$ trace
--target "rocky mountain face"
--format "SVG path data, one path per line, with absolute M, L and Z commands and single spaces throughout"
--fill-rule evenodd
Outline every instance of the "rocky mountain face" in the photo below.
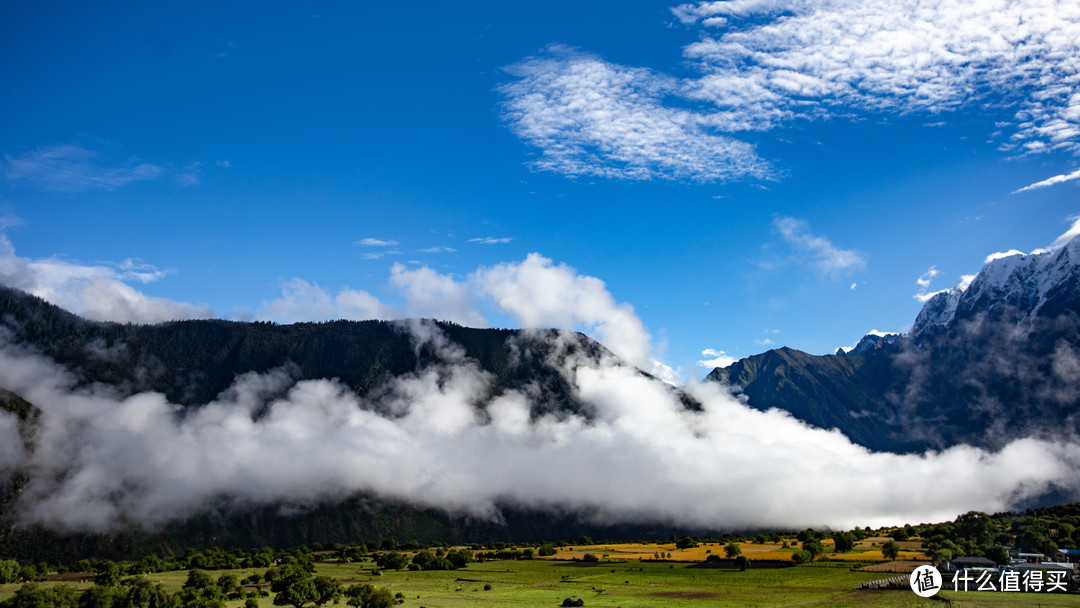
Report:
M 939 449 L 962 443 L 996 449 L 1019 437 L 1068 437 L 1080 431 L 1080 238 L 1052 249 L 1028 254 L 1013 252 L 992 256 L 981 271 L 967 283 L 935 295 L 926 302 L 908 335 L 867 335 L 853 350 L 820 357 L 784 348 L 752 356 L 710 373 L 707 379 L 730 383 L 756 409 L 780 408 L 815 426 L 840 429 L 854 441 L 875 450 L 900 451 Z
M 1027 254 L 1013 252 L 993 255 L 981 271 L 967 284 L 937 294 L 926 302 L 912 326 L 910 336 L 917 342 L 930 333 L 946 330 L 960 322 L 973 320 L 982 315 L 1001 315 L 1007 308 L 1012 320 L 1021 329 L 1025 323 L 1030 327 L 1038 320 L 1053 318 L 1067 312 L 1077 313 L 1080 307 L 1080 239 L 1073 239 L 1057 249 Z

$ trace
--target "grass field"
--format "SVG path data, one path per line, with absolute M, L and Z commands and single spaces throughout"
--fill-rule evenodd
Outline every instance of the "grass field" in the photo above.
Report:
M 580 546 L 557 548 L 557 553 L 549 559 L 562 560 L 582 559 L 587 552 L 609 559 L 651 560 L 655 553 L 671 554 L 669 561 L 702 562 L 710 555 L 724 556 L 724 543 L 702 543 L 692 548 L 680 549 L 673 543 L 629 543 Z M 871 537 L 857 543 L 852 551 L 838 554 L 832 552 L 834 544 L 831 538 L 821 541 L 826 550 L 826 556 L 831 560 L 866 562 L 885 561 L 880 546 L 893 539 L 885 537 Z M 738 542 L 742 554 L 753 560 L 771 560 L 790 561 L 796 548 L 783 548 L 784 541 L 791 545 L 798 542 L 794 537 L 775 543 L 764 543 Z M 901 548 L 899 560 L 929 560 L 928 556 L 921 549 L 921 542 L 907 541 L 898 543 Z
M 711 555 L 724 556 L 724 544 L 704 543 L 692 548 L 678 549 L 674 543 L 628 543 L 565 547 L 547 559 L 477 562 L 457 571 L 383 571 L 380 575 L 371 561 L 346 564 L 317 562 L 317 574 L 335 577 L 345 584 L 370 583 L 404 595 L 403 608 L 465 608 L 474 606 L 533 607 L 557 607 L 566 598 L 580 598 L 590 607 L 631 608 L 649 606 L 723 607 L 728 606 L 832 606 L 856 608 L 937 607 L 949 605 L 940 599 L 951 600 L 953 606 L 983 607 L 1030 606 L 1080 606 L 1080 595 L 967 593 L 944 592 L 934 599 L 922 599 L 907 590 L 862 590 L 861 583 L 887 577 L 887 573 L 862 570 L 864 563 L 875 564 L 874 569 L 889 569 L 879 549 L 888 537 L 861 540 L 850 553 L 832 554 L 832 540 L 823 541 L 829 561 L 784 568 L 752 568 L 746 571 L 694 567 Z M 782 547 L 782 543 L 738 543 L 742 553 L 752 560 L 789 560 L 796 549 Z M 149 580 L 160 583 L 170 592 L 177 592 L 187 578 L 186 570 L 148 575 Z M 902 543 L 901 559 L 926 560 L 916 541 Z M 243 569 L 227 571 L 239 580 L 266 569 Z M 18 585 L 0 585 L 0 600 L 11 597 Z M 579 561 L 587 552 L 602 558 L 598 564 Z M 259 598 L 260 607 L 273 607 L 272 597 Z M 92 583 L 62 583 L 84 590 Z M 243 599 L 228 602 L 230 608 L 243 607 Z M 215 578 L 225 571 L 210 571 Z
M 860 583 L 884 577 L 882 573 L 854 571 L 848 563 L 820 562 L 791 568 L 738 570 L 693 568 L 687 563 L 640 561 L 635 560 L 588 563 L 549 560 L 480 562 L 456 571 L 386 571 L 377 576 L 370 561 L 351 564 L 317 563 L 317 573 L 340 579 L 345 585 L 365 581 L 404 594 L 403 608 L 465 608 L 474 606 L 529 607 L 558 607 L 564 598 L 582 598 L 587 607 L 632 608 L 650 606 L 698 607 L 755 606 L 832 606 L 856 608 L 941 607 L 948 604 L 936 599 L 921 599 L 909 591 L 863 591 Z M 1080 606 L 1080 595 L 965 593 L 943 593 L 956 606 L 976 607 L 1037 606 Z M 187 577 L 185 570 L 149 575 L 150 580 L 161 583 L 170 591 L 178 591 Z M 0 600 L 10 597 L 18 585 L 1 585 Z M 240 580 L 259 569 L 228 571 Z M 272 598 L 261 598 L 259 606 L 272 607 Z M 243 606 L 243 600 L 229 602 L 230 608 Z M 66 583 L 84 589 L 89 583 Z

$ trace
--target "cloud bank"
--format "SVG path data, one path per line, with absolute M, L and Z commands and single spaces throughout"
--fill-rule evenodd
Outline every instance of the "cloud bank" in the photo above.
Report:
M 91 320 L 147 324 L 176 320 L 213 317 L 213 313 L 208 307 L 149 296 L 132 287 L 130 283 L 146 284 L 161 279 L 169 273 L 135 260 L 129 260 L 113 265 L 85 265 L 54 258 L 35 260 L 18 257 L 12 244 L 5 234 L 0 233 L 0 283 L 27 292 Z
M 132 524 L 150 529 L 216 505 L 311 504 L 366 492 L 479 517 L 496 517 L 500 504 L 588 512 L 596 523 L 657 522 L 712 529 L 830 527 L 944 520 L 971 509 L 999 511 L 1054 488 L 1078 497 L 1080 483 L 1072 473 L 1080 463 L 1080 446 L 1021 439 L 994 453 L 964 446 L 915 456 L 868 452 L 836 432 L 813 429 L 778 411 L 760 412 L 743 405 L 716 383 L 692 384 L 686 389 L 702 406 L 701 412 L 686 410 L 675 389 L 611 357 L 587 358 L 570 354 L 575 334 L 557 334 L 547 364 L 562 373 L 592 417 L 547 415 L 530 420 L 531 395 L 514 389 L 491 397 L 491 377 L 428 322 L 402 323 L 414 343 L 432 345 L 439 359 L 413 373 L 390 379 L 367 400 L 333 380 L 296 381 L 286 369 L 242 376 L 212 402 L 185 412 L 156 393 L 121 395 L 101 386 L 77 388 L 73 376 L 48 359 L 0 338 L 0 383 L 42 409 L 32 450 L 0 447 L 0 475 L 21 469 L 31 478 L 15 505 L 23 520 L 69 531 L 113 531 Z M 0 436 L 15 437 L 13 417 L 0 413 Z

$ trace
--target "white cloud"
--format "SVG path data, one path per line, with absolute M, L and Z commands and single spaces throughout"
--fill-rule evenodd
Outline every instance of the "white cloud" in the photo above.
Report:
M 944 122 L 933 117 L 963 109 L 980 112 L 988 108 L 1013 113 L 1002 149 L 1020 155 L 1058 150 L 1080 154 L 1080 64 L 1072 59 L 1080 55 L 1080 6 L 1070 0 L 941 0 L 930 3 L 913 0 L 733 0 L 682 4 L 671 10 L 684 25 L 701 28 L 698 41 L 683 47 L 684 60 L 699 75 L 681 79 L 643 68 L 609 63 L 593 55 L 557 47 L 507 68 L 516 80 L 503 86 L 505 116 L 515 134 L 542 152 L 535 167 L 564 174 L 629 179 L 663 178 L 708 181 L 768 176 L 771 170 L 742 137 L 745 132 L 766 130 L 804 120 L 844 118 L 863 113 L 887 115 L 921 113 L 929 126 Z
M 391 269 L 390 283 L 401 292 L 407 301 L 406 314 L 411 317 L 426 317 L 451 321 L 470 327 L 488 327 L 488 322 L 477 309 L 474 295 L 467 284 L 455 280 L 452 276 L 440 274 L 425 266 L 417 269 L 409 269 L 399 263 L 395 263 Z
M 932 267 L 919 277 L 916 281 L 922 290 L 926 290 L 930 285 L 932 281 L 940 272 L 936 269 L 936 265 Z
M 678 373 L 652 357 L 651 337 L 629 304 L 616 302 L 601 279 L 578 274 L 576 270 L 534 253 L 521 262 L 482 267 L 462 280 L 436 272 L 426 266 L 410 269 L 399 263 L 392 265 L 389 283 L 404 299 L 403 310 L 393 307 L 367 292 L 343 287 L 334 295 L 316 283 L 295 277 L 283 283 L 280 297 L 262 303 L 254 318 L 286 323 L 340 319 L 399 319 L 405 317 L 429 317 L 473 327 L 486 327 L 490 325 L 479 307 L 481 303 L 492 303 L 499 312 L 513 316 L 523 328 L 554 328 L 588 332 L 625 361 L 673 382 Z M 144 262 L 130 259 L 118 264 L 89 266 L 54 258 L 33 260 L 18 257 L 8 237 L 0 231 L 0 284 L 22 290 L 91 320 L 146 324 L 185 319 L 213 318 L 211 308 L 147 296 L 126 283 L 151 283 L 170 274 Z
M 833 276 L 866 269 L 866 261 L 858 251 L 836 248 L 828 238 L 812 234 L 806 221 L 790 217 L 781 216 L 774 219 L 773 226 L 779 232 L 786 242 L 801 254 L 797 259 L 801 263 L 808 264 L 822 274 Z
M 514 237 L 492 237 L 481 237 L 469 239 L 468 242 L 486 245 L 506 244 L 512 241 Z
M 505 98 L 504 115 L 514 133 L 542 152 L 533 164 L 536 169 L 574 176 L 591 176 L 635 180 L 668 179 L 712 181 L 750 176 L 765 177 L 769 173 L 767 165 L 758 157 L 752 145 L 717 133 L 712 120 L 695 111 L 667 106 L 664 98 L 679 93 L 679 81 L 646 69 L 611 64 L 595 56 L 561 47 L 550 47 L 542 56 L 527 59 L 506 69 L 518 80 L 500 87 Z
M 437 246 L 421 249 L 420 252 L 425 253 L 453 253 L 457 251 L 456 249 L 450 247 L 444 246 Z
M 1016 190 L 1012 193 L 1019 193 L 1044 188 L 1061 183 L 1080 179 L 1080 168 L 1072 173 L 1059 175 L 1037 182 Z
M 1006 511 L 1053 490 L 1073 500 L 1080 492 L 1074 471 L 1080 464 L 1080 445 L 1022 438 L 993 453 L 964 445 L 923 454 L 872 453 L 836 432 L 812 428 L 779 410 L 757 411 L 737 401 L 717 383 L 691 383 L 686 390 L 702 408 L 692 412 L 670 387 L 613 361 L 570 357 L 545 361 L 565 379 L 589 416 L 530 416 L 534 402 L 524 390 L 496 393 L 492 377 L 427 324 L 401 324 L 418 343 L 434 344 L 439 359 L 412 373 L 389 379 L 365 398 L 332 379 L 295 380 L 284 370 L 244 374 L 212 402 L 176 415 L 177 407 L 155 392 L 119 397 L 108 391 L 79 388 L 58 364 L 0 341 L 0 384 L 41 407 L 34 444 L 22 450 L 0 447 L 0 469 L 22 465 L 29 475 L 14 505 L 24 520 L 64 531 L 109 531 L 133 523 L 149 528 L 200 513 L 220 499 L 246 505 L 307 504 L 336 501 L 362 492 L 482 518 L 495 518 L 498 505 L 507 503 L 587 515 L 597 522 L 652 522 L 698 529 L 842 529 L 947 520 L 969 510 Z M 0 437 L 18 442 L 13 418 L 0 413 Z M 563 334 L 552 340 L 554 348 L 575 336 Z
M 700 353 L 705 357 L 713 357 L 710 359 L 701 360 L 697 362 L 698 366 L 707 368 L 726 367 L 736 362 L 738 360 L 728 355 L 725 351 L 708 348 Z
M 1073 217 L 1070 218 L 1073 222 L 1069 229 L 1055 240 L 1048 248 L 1050 251 L 1056 251 L 1062 248 L 1076 237 L 1080 235 L 1080 217 Z
M 1021 251 L 1014 249 L 1004 252 L 997 252 L 990 254 L 985 258 L 983 263 L 987 264 L 993 261 L 1009 257 L 1016 255 L 1026 255 Z
M 398 241 L 392 240 L 385 240 L 368 237 L 355 242 L 354 244 L 369 247 L 384 247 L 395 246 L 399 244 Z
M 924 303 L 942 291 L 927 292 L 932 282 L 940 273 L 936 266 L 932 266 L 922 275 L 916 281 L 919 287 L 919 291 L 912 297 L 920 302 Z
M 500 309 L 515 316 L 524 328 L 550 327 L 569 329 L 585 326 L 605 346 L 630 363 L 647 369 L 651 346 L 651 338 L 630 304 L 615 302 L 603 281 L 595 277 L 580 275 L 572 268 L 563 264 L 554 265 L 552 260 L 531 252 L 523 262 L 498 265 L 479 270 L 469 278 L 477 283 L 479 293 L 491 298 Z
M 684 24 L 691 25 L 698 21 L 719 20 L 704 24 L 708 26 L 721 26 L 727 23 L 726 17 L 744 17 L 760 14 L 767 14 L 784 10 L 790 4 L 779 0 L 724 0 L 717 1 L 683 4 L 671 9 L 672 13 Z
M 130 159 L 119 165 L 107 163 L 102 158 L 100 153 L 76 145 L 67 144 L 40 147 L 19 156 L 5 156 L 0 166 L 0 173 L 6 180 L 26 182 L 50 190 L 69 192 L 97 189 L 112 190 L 135 182 L 156 179 L 164 174 L 164 170 L 159 166 Z
M 921 303 L 925 303 L 931 299 L 935 296 L 941 293 L 945 293 L 951 290 L 947 289 L 930 292 L 921 292 L 913 294 L 913 298 Z
M 333 297 L 318 285 L 298 278 L 294 278 L 282 284 L 282 297 L 264 303 L 257 318 L 283 323 L 318 321 L 334 319 L 361 320 L 376 319 L 397 319 L 400 315 L 393 308 L 382 303 L 375 297 L 364 291 L 343 288 Z
M 169 274 L 141 261 L 127 260 L 117 265 L 86 265 L 54 258 L 35 260 L 18 257 L 8 237 L 0 232 L 0 283 L 27 292 L 74 313 L 95 321 L 148 324 L 174 320 L 212 317 L 213 313 L 208 307 L 149 296 L 131 287 L 126 281 L 134 281 L 145 284 L 161 278 Z

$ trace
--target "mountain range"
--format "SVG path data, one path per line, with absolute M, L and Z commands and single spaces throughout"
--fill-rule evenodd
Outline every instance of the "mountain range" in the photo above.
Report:
M 994 449 L 1021 437 L 1064 438 L 1080 432 L 1080 237 L 1027 255 L 1016 251 L 990 256 L 979 273 L 950 290 L 940 292 L 927 299 L 907 334 L 867 334 L 852 350 L 820 356 L 780 347 L 713 370 L 706 379 L 729 384 L 752 407 L 764 410 L 777 407 L 816 427 L 838 429 L 858 444 L 880 451 L 913 452 L 965 444 Z
M 241 414 L 219 424 L 245 424 L 252 442 L 292 426 L 259 425 L 294 406 L 318 408 L 316 421 L 334 423 L 336 401 L 378 414 L 362 429 L 393 426 L 411 414 L 419 425 L 460 424 L 444 415 L 465 415 L 478 429 L 493 423 L 542 427 L 558 420 L 564 429 L 600 422 L 596 404 L 609 398 L 589 383 L 605 376 L 605 390 L 648 375 L 621 362 L 600 344 L 582 334 L 553 330 L 474 329 L 437 321 L 340 321 L 286 325 L 209 320 L 142 325 L 90 322 L 19 290 L 0 287 L 0 355 L 8 368 L 0 385 L 0 481 L 0 554 L 37 559 L 62 559 L 68 556 L 130 557 L 218 544 L 231 547 L 286 546 L 309 542 L 547 540 L 587 535 L 604 538 L 657 538 L 688 531 L 649 517 L 612 522 L 582 516 L 581 512 L 508 500 L 482 516 L 352 489 L 334 488 L 299 501 L 267 498 L 258 482 L 245 489 L 245 501 L 216 494 L 173 519 L 141 511 L 145 496 L 168 495 L 168 482 L 140 477 L 141 440 L 131 442 L 132 451 L 90 453 L 85 445 L 65 446 L 63 441 L 109 443 L 112 426 L 137 429 L 131 439 L 157 414 L 181 443 L 215 419 L 215 408 Z M 815 427 L 838 430 L 856 443 L 878 452 L 917 453 L 966 444 L 995 450 L 1020 437 L 1068 438 L 1080 431 L 1080 239 L 1046 251 L 993 255 L 979 274 L 955 288 L 930 296 L 907 334 L 869 334 L 850 350 L 822 356 L 781 347 L 712 371 L 707 378 L 727 385 L 742 401 L 759 410 L 779 409 Z M 27 517 L 27 508 L 69 508 L 81 519 L 83 528 L 40 524 L 46 516 Z M 660 382 L 649 382 L 646 390 L 663 392 L 679 410 L 708 411 L 688 393 Z M 85 453 L 103 462 L 123 457 L 126 479 L 113 490 L 97 464 L 80 461 Z M 62 427 L 46 434 L 43 395 L 61 395 L 69 410 L 51 423 Z M 69 435 L 61 425 L 85 424 L 88 411 L 118 418 Z M 92 521 L 93 507 L 109 509 L 111 490 L 126 507 Z M 611 408 L 634 407 L 634 393 L 617 393 Z M 432 409 L 410 414 L 403 401 L 430 402 Z M 187 469 L 157 462 L 156 467 L 186 476 Z M 50 385 L 60 392 L 32 392 L 36 384 Z M 441 430 L 425 433 L 426 441 L 440 441 Z M 31 464 L 20 455 L 23 449 L 40 457 Z M 232 472 L 240 483 L 252 475 Z M 63 466 L 49 468 L 50 454 Z M 60 443 L 41 446 L 47 436 Z
M 604 346 L 582 334 L 552 330 L 475 329 L 437 321 L 340 321 L 283 325 L 195 319 L 147 326 L 89 321 L 22 291 L 0 286 L 0 349 L 11 357 L 5 361 L 36 361 L 32 374 L 57 376 L 65 394 L 106 398 L 110 404 L 103 415 L 114 416 L 118 428 L 128 423 L 121 410 L 140 396 L 159 394 L 175 411 L 171 418 L 182 420 L 254 384 L 252 421 L 270 416 L 270 407 L 307 381 L 328 382 L 357 397 L 361 405 L 392 421 L 405 415 L 396 409 L 395 383 L 427 381 L 450 394 L 464 385 L 468 390 L 481 420 L 493 402 L 510 392 L 529 395 L 527 417 L 562 420 L 572 415 L 588 422 L 594 414 L 589 403 L 578 398 L 566 370 L 616 359 Z M 511 503 L 500 506 L 498 513 L 481 517 L 364 492 L 334 491 L 332 498 L 301 497 L 281 503 L 224 501 L 204 505 L 189 517 L 152 525 L 130 521 L 120 528 L 81 530 L 26 522 L 27 509 L 40 508 L 26 498 L 35 479 L 56 475 L 68 482 L 85 472 L 35 470 L 41 464 L 19 467 L 5 484 L 4 457 L 12 445 L 0 445 L 0 555 L 39 560 L 62 560 L 88 556 L 130 558 L 151 553 L 176 554 L 187 548 L 289 546 L 315 542 L 416 541 L 469 542 L 546 540 L 590 535 L 605 538 L 662 538 L 682 529 L 668 524 L 591 523 L 574 512 L 559 512 Z M 0 423 L 5 414 L 17 418 L 17 440 L 30 450 L 42 441 L 43 405 L 7 386 L 0 386 Z M 700 408 L 688 395 L 678 394 L 686 408 Z M 73 434 L 61 433 L 63 441 L 86 441 Z M 38 446 L 54 452 L 63 448 Z

